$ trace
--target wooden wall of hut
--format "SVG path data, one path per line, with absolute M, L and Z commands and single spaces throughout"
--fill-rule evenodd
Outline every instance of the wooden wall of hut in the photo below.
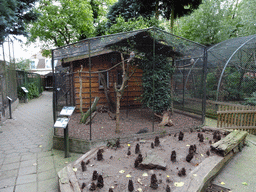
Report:
M 93 102 L 95 97 L 101 97 L 97 106 L 101 105 L 108 106 L 107 100 L 104 92 L 104 88 L 100 84 L 98 71 L 104 70 L 108 69 L 121 62 L 120 53 L 110 53 L 102 55 L 96 56 L 91 58 L 91 102 Z M 82 108 L 84 112 L 88 110 L 90 105 L 90 81 L 89 66 L 89 62 L 88 58 L 82 60 L 73 62 L 74 70 L 74 85 L 75 101 L 76 111 L 79 112 L 80 105 L 79 90 L 80 92 L 79 74 L 79 70 L 81 70 L 81 65 L 83 65 L 83 72 L 87 73 L 81 73 L 83 83 L 82 84 L 82 94 L 83 104 Z M 141 104 L 138 99 L 142 92 L 142 70 L 139 69 L 138 68 L 128 82 L 128 87 L 126 88 L 121 101 L 121 109 L 127 107 L 131 108 L 135 108 L 141 106 Z M 108 71 L 108 89 L 112 100 L 115 102 L 115 96 L 114 83 L 118 81 L 118 74 L 122 69 L 120 64 L 119 67 L 116 67 Z M 133 71 L 132 66 L 129 71 Z

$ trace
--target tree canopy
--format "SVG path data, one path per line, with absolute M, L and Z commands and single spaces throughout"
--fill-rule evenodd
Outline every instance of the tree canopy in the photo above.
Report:
M 140 16 L 147 18 L 154 16 L 158 19 L 159 19 L 159 15 L 160 15 L 168 20 L 171 20 L 171 28 L 173 25 L 173 20 L 176 18 L 189 14 L 201 4 L 202 0 L 182 0 L 184 1 L 176 0 L 131 0 L 120 0 L 112 6 L 107 16 L 109 20 L 109 25 L 113 23 L 115 23 L 116 19 L 120 15 L 127 21 L 132 18 L 136 18 Z
M 2 43 L 6 37 L 10 34 L 15 35 L 25 35 L 27 34 L 25 28 L 26 23 L 36 20 L 38 15 L 37 14 L 33 9 L 34 5 L 34 3 L 38 0 L 0 0 L 0 14 L 1 12 L 0 19 L 0 43 Z

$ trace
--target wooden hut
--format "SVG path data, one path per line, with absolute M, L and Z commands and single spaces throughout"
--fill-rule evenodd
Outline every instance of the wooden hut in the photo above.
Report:
M 120 64 L 121 63 L 121 52 L 126 60 L 130 57 L 130 52 L 134 51 L 136 56 L 132 61 L 133 65 L 129 68 L 129 72 L 135 71 L 133 66 L 139 63 L 141 57 L 150 54 L 160 54 L 169 57 L 173 57 L 180 54 L 172 50 L 172 46 L 169 46 L 164 42 L 154 39 L 150 33 L 146 31 L 139 31 L 127 37 L 120 40 L 117 38 L 100 45 L 100 49 L 92 49 L 92 51 L 83 55 L 67 58 L 62 60 L 62 67 L 70 67 L 70 71 L 72 75 L 72 87 L 73 101 L 78 112 L 80 105 L 80 89 L 83 102 L 82 110 L 85 111 L 89 108 L 90 104 L 96 96 L 100 98 L 98 105 L 103 105 L 108 106 L 109 101 L 106 96 L 108 93 L 111 100 L 115 101 L 115 95 L 114 84 L 116 83 L 118 87 L 122 82 L 122 69 Z M 123 94 L 121 102 L 121 108 L 127 107 L 132 108 L 141 106 L 139 98 L 142 93 L 142 79 L 143 69 L 137 68 L 135 72 L 128 82 L 128 85 Z M 103 83 L 99 75 L 100 73 L 103 74 L 107 86 L 107 90 L 104 89 Z M 97 38 L 94 43 L 100 43 Z M 81 79 L 82 81 L 82 88 L 81 85 Z

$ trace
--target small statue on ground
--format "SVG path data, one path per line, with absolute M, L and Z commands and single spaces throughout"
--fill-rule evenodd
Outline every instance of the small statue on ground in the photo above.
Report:
M 155 145 L 156 147 L 160 145 L 160 141 L 158 136 L 156 136 L 155 139 Z
M 154 189 L 157 189 L 158 187 L 157 179 L 155 174 L 154 173 L 151 177 L 151 180 L 150 187 Z
M 135 148 L 135 154 L 141 153 L 140 152 L 140 145 L 138 143 Z
M 128 191 L 130 192 L 134 191 L 133 181 L 131 180 L 129 180 L 128 185 Z
M 176 151 L 174 149 L 171 154 L 171 160 L 172 162 L 176 162 Z
M 103 188 L 104 184 L 103 178 L 102 175 L 100 175 L 98 176 L 97 187 L 102 188 Z

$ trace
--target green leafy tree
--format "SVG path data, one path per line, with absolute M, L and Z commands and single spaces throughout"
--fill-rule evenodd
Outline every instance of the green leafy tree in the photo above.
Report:
M 224 1 L 226 0 L 214 0 L 216 1 L 209 0 L 205 0 L 199 7 L 198 9 L 194 11 L 191 15 L 180 18 L 177 23 L 178 27 L 176 29 L 176 34 L 197 42 L 207 45 L 215 44 L 222 41 L 238 35 L 237 32 L 239 27 L 241 27 L 240 21 L 238 17 L 236 17 L 238 9 L 239 2 L 236 0 Z
M 26 35 L 25 26 L 27 22 L 33 21 L 37 19 L 37 13 L 33 10 L 34 4 L 37 0 L 0 0 L 0 43 L 4 42 L 5 37 L 9 35 L 9 34 L 14 35 Z
M 40 15 L 37 21 L 33 22 L 28 28 L 31 35 L 29 40 L 32 42 L 38 38 L 43 41 L 46 48 L 51 45 L 58 47 L 75 42 L 82 38 L 93 37 L 94 31 L 93 21 L 94 21 L 92 8 L 89 1 L 75 0 L 72 1 L 68 0 L 60 0 L 57 2 L 50 0 L 40 0 L 39 6 L 36 10 Z
M 241 36 L 245 36 L 252 35 L 256 33 L 256 21 L 255 23 L 256 17 L 256 1 L 254 0 L 243 0 L 240 5 L 238 13 L 238 17 L 240 20 L 240 25 L 242 26 L 239 31 L 239 35 Z
M 134 0 L 130 1 L 131 0 L 120 0 L 112 6 L 108 14 L 109 24 L 115 23 L 116 19 L 120 15 L 127 21 L 131 18 L 137 18 L 141 16 L 145 18 L 149 18 L 153 16 L 157 19 L 161 18 L 158 16 L 162 15 L 166 19 L 171 21 L 171 30 L 173 27 L 174 19 L 190 13 L 199 6 L 202 1 L 203 0 L 182 0 L 184 1 L 176 0 L 137 0 L 139 1 Z
M 31 60 L 27 59 L 20 58 L 22 59 L 19 60 L 15 63 L 16 69 L 26 71 L 30 69 L 30 66 Z

